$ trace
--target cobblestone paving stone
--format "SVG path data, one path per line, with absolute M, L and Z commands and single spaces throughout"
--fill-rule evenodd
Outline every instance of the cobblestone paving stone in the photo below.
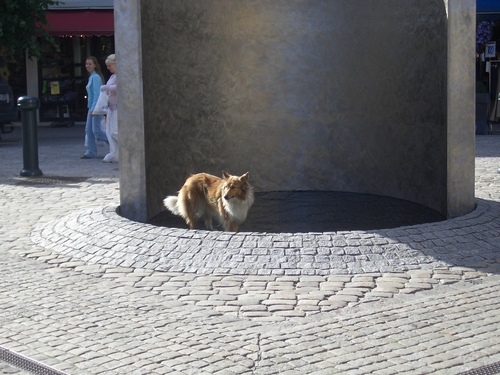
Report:
M 15 137 L 0 145 L 1 159 L 13 162 L 1 164 L 0 269 L 0 345 L 71 374 L 453 374 L 500 361 L 499 312 L 500 222 L 499 194 L 500 136 L 477 137 L 476 182 L 478 207 L 472 214 L 446 222 L 380 231 L 294 234 L 224 233 L 163 228 L 126 221 L 115 213 L 119 198 L 117 165 L 79 159 L 83 129 L 40 129 L 40 166 L 46 175 L 90 177 L 75 184 L 27 184 L 19 175 L 21 151 Z
M 27 375 L 31 374 L 31 373 L 17 368 L 6 363 L 4 363 L 0 362 L 0 374 L 4 374 L 4 375 L 8 374 L 23 375 Z

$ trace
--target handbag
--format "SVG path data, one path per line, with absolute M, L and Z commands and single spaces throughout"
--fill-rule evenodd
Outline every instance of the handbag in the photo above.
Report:
M 101 91 L 98 98 L 95 108 L 92 114 L 97 115 L 103 115 L 107 114 L 108 102 L 108 95 L 106 91 Z

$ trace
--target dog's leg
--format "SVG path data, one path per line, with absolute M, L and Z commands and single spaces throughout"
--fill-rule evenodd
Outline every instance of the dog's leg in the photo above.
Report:
M 224 227 L 225 231 L 233 232 L 237 232 L 239 227 L 237 223 L 230 221 L 225 221 L 224 223 Z
M 191 208 L 187 210 L 185 219 L 187 224 L 189 225 L 190 229 L 195 229 L 197 225 L 197 219 L 195 215 L 193 215 L 193 213 L 192 208 Z
M 189 198 L 185 188 L 183 187 L 179 193 L 178 204 L 180 215 L 183 217 L 190 229 L 195 229 L 196 225 L 197 225 L 197 221 L 194 208 L 193 209 L 193 204 Z
M 196 227 L 196 220 L 193 218 L 188 217 L 187 219 L 186 217 L 186 223 L 190 228 L 191 229 L 195 229 Z
M 213 218 L 209 215 L 205 215 L 204 217 L 204 221 L 205 225 L 208 230 L 213 230 L 212 219 Z

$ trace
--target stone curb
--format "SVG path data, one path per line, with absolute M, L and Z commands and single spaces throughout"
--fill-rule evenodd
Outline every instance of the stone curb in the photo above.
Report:
M 497 202 L 478 199 L 477 209 L 470 214 L 448 221 L 392 229 L 372 231 L 279 234 L 265 233 L 232 233 L 159 227 L 130 221 L 119 216 L 114 207 L 90 210 L 67 216 L 35 229 L 32 233 L 32 241 L 39 246 L 89 263 L 129 268 L 140 268 L 168 272 L 182 272 L 208 275 L 217 274 L 276 276 L 324 276 L 332 274 L 352 274 L 401 272 L 413 269 L 444 267 L 480 267 L 482 263 L 497 259 L 500 246 L 500 231 L 496 224 L 500 219 L 500 206 Z

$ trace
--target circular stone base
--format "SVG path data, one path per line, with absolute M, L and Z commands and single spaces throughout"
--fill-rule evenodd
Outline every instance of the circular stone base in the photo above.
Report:
M 297 233 L 229 232 L 182 229 L 157 226 L 131 221 L 118 215 L 116 207 L 95 208 L 75 213 L 41 225 L 33 230 L 30 238 L 38 246 L 87 263 L 129 268 L 142 268 L 165 272 L 179 272 L 204 274 L 311 276 L 318 275 L 401 272 L 413 269 L 425 269 L 451 266 L 473 268 L 489 267 L 499 256 L 498 242 L 500 215 L 500 203 L 478 199 L 477 209 L 464 216 L 439 222 L 381 230 Z
M 385 229 L 441 221 L 445 220 L 444 216 L 436 211 L 422 205 L 407 201 L 383 196 L 345 192 L 309 191 L 281 191 L 279 192 L 264 192 L 255 194 L 255 202 L 249 212 L 246 222 L 240 226 L 240 231 L 253 232 L 280 233 L 298 233 Z M 179 228 L 187 228 L 186 224 L 181 217 L 175 216 L 168 211 L 164 211 L 150 220 L 150 224 L 161 226 Z

